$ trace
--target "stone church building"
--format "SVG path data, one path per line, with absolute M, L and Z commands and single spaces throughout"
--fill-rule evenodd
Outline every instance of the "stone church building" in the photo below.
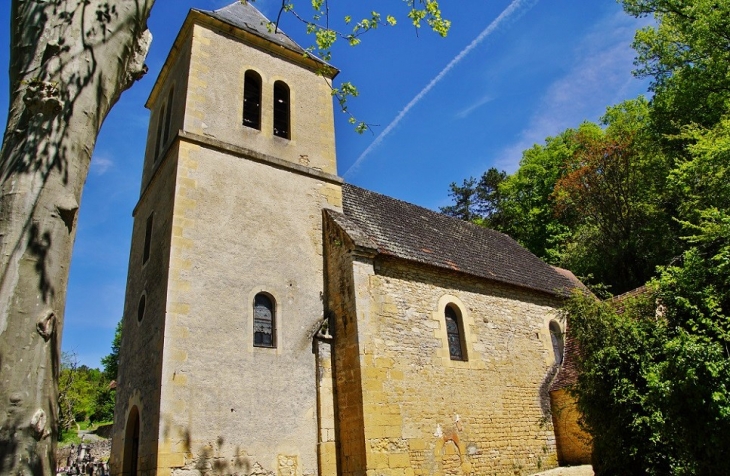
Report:
M 527 474 L 558 464 L 548 391 L 562 356 L 562 329 L 557 310 L 568 291 L 577 285 L 571 274 L 552 268 L 505 235 L 345 183 L 337 175 L 331 82 L 338 70 L 307 54 L 281 31 L 268 31 L 265 18 L 251 5 L 237 2 L 216 11 L 190 11 L 146 104 L 151 115 L 139 202 L 136 206 L 126 296 L 111 464 L 113 475 L 172 475 L 381 476 Z

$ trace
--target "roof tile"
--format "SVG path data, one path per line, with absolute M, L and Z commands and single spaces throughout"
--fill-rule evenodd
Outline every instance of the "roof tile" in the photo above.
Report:
M 460 272 L 509 284 L 558 295 L 562 295 L 576 286 L 572 281 L 541 260 L 505 234 L 437 213 L 421 207 L 345 183 L 343 187 L 343 214 L 369 237 L 380 253 Z

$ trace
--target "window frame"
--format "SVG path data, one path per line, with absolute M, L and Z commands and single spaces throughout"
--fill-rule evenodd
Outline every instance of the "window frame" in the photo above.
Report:
M 147 218 L 145 225 L 145 230 L 143 250 L 143 258 L 142 262 L 143 266 L 146 265 L 150 258 L 151 254 L 152 235 L 153 231 L 154 221 L 154 212 L 151 212 Z
M 463 320 L 461 310 L 458 306 L 452 303 L 449 303 L 444 306 L 444 310 L 443 314 L 450 360 L 466 362 L 469 360 L 465 338 Z M 456 328 L 454 333 L 452 325 L 450 330 L 449 321 L 452 320 Z M 458 342 L 458 355 L 453 349 Z M 449 317 L 449 311 L 454 315 Z M 456 337 L 455 342 L 451 337 Z
M 276 80 L 273 86 L 273 118 L 272 129 L 273 135 L 287 140 L 291 140 L 291 90 L 287 83 L 281 80 Z M 280 95 L 285 94 L 285 99 Z M 278 104 L 284 104 L 279 107 Z M 281 127 L 284 123 L 285 127 Z
M 277 300 L 269 293 L 261 291 L 254 294 L 252 305 L 252 321 L 251 325 L 252 335 L 252 340 L 251 340 L 253 347 L 258 348 L 276 349 L 278 347 L 277 330 Z M 270 329 L 271 343 L 269 344 L 256 342 L 256 337 L 260 332 L 256 332 L 257 324 L 257 310 L 257 298 L 260 296 L 269 301 L 270 321 Z
M 565 333 L 560 325 L 556 320 L 552 319 L 548 325 L 548 329 L 550 336 L 551 346 L 553 353 L 555 364 L 562 365 L 565 357 Z
M 262 120 L 263 82 L 261 75 L 253 69 L 250 69 L 245 71 L 244 78 L 243 105 L 243 113 L 242 122 L 243 126 L 256 130 L 261 130 Z M 250 94 L 250 88 L 254 85 L 258 87 L 258 95 L 255 99 L 258 103 L 247 108 L 247 101 L 254 98 Z M 255 119 L 249 116 L 252 115 L 256 115 Z M 246 120 L 251 121 L 249 125 Z

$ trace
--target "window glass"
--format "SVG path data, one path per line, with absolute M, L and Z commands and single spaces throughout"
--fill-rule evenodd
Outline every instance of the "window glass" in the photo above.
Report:
M 275 324 L 274 307 L 272 300 L 265 294 L 260 293 L 255 296 L 254 303 L 254 317 L 253 321 L 254 341 L 254 346 L 269 347 L 275 347 L 274 333 L 275 329 L 274 324 Z
M 462 331 L 460 323 L 460 320 L 455 311 L 451 306 L 446 306 L 445 311 L 445 317 L 447 334 L 450 356 L 451 360 L 465 360 L 462 348 Z

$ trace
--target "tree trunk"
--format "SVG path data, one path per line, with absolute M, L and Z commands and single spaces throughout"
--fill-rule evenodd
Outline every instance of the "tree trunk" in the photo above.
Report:
M 55 475 L 55 450 L 57 410 L 57 381 L 59 370 L 61 335 L 69 267 L 76 227 L 77 211 L 98 131 L 109 110 L 123 91 L 145 73 L 144 61 L 151 39 L 145 24 L 154 0 L 12 0 L 10 74 L 10 109 L 0 157 L 0 475 Z

